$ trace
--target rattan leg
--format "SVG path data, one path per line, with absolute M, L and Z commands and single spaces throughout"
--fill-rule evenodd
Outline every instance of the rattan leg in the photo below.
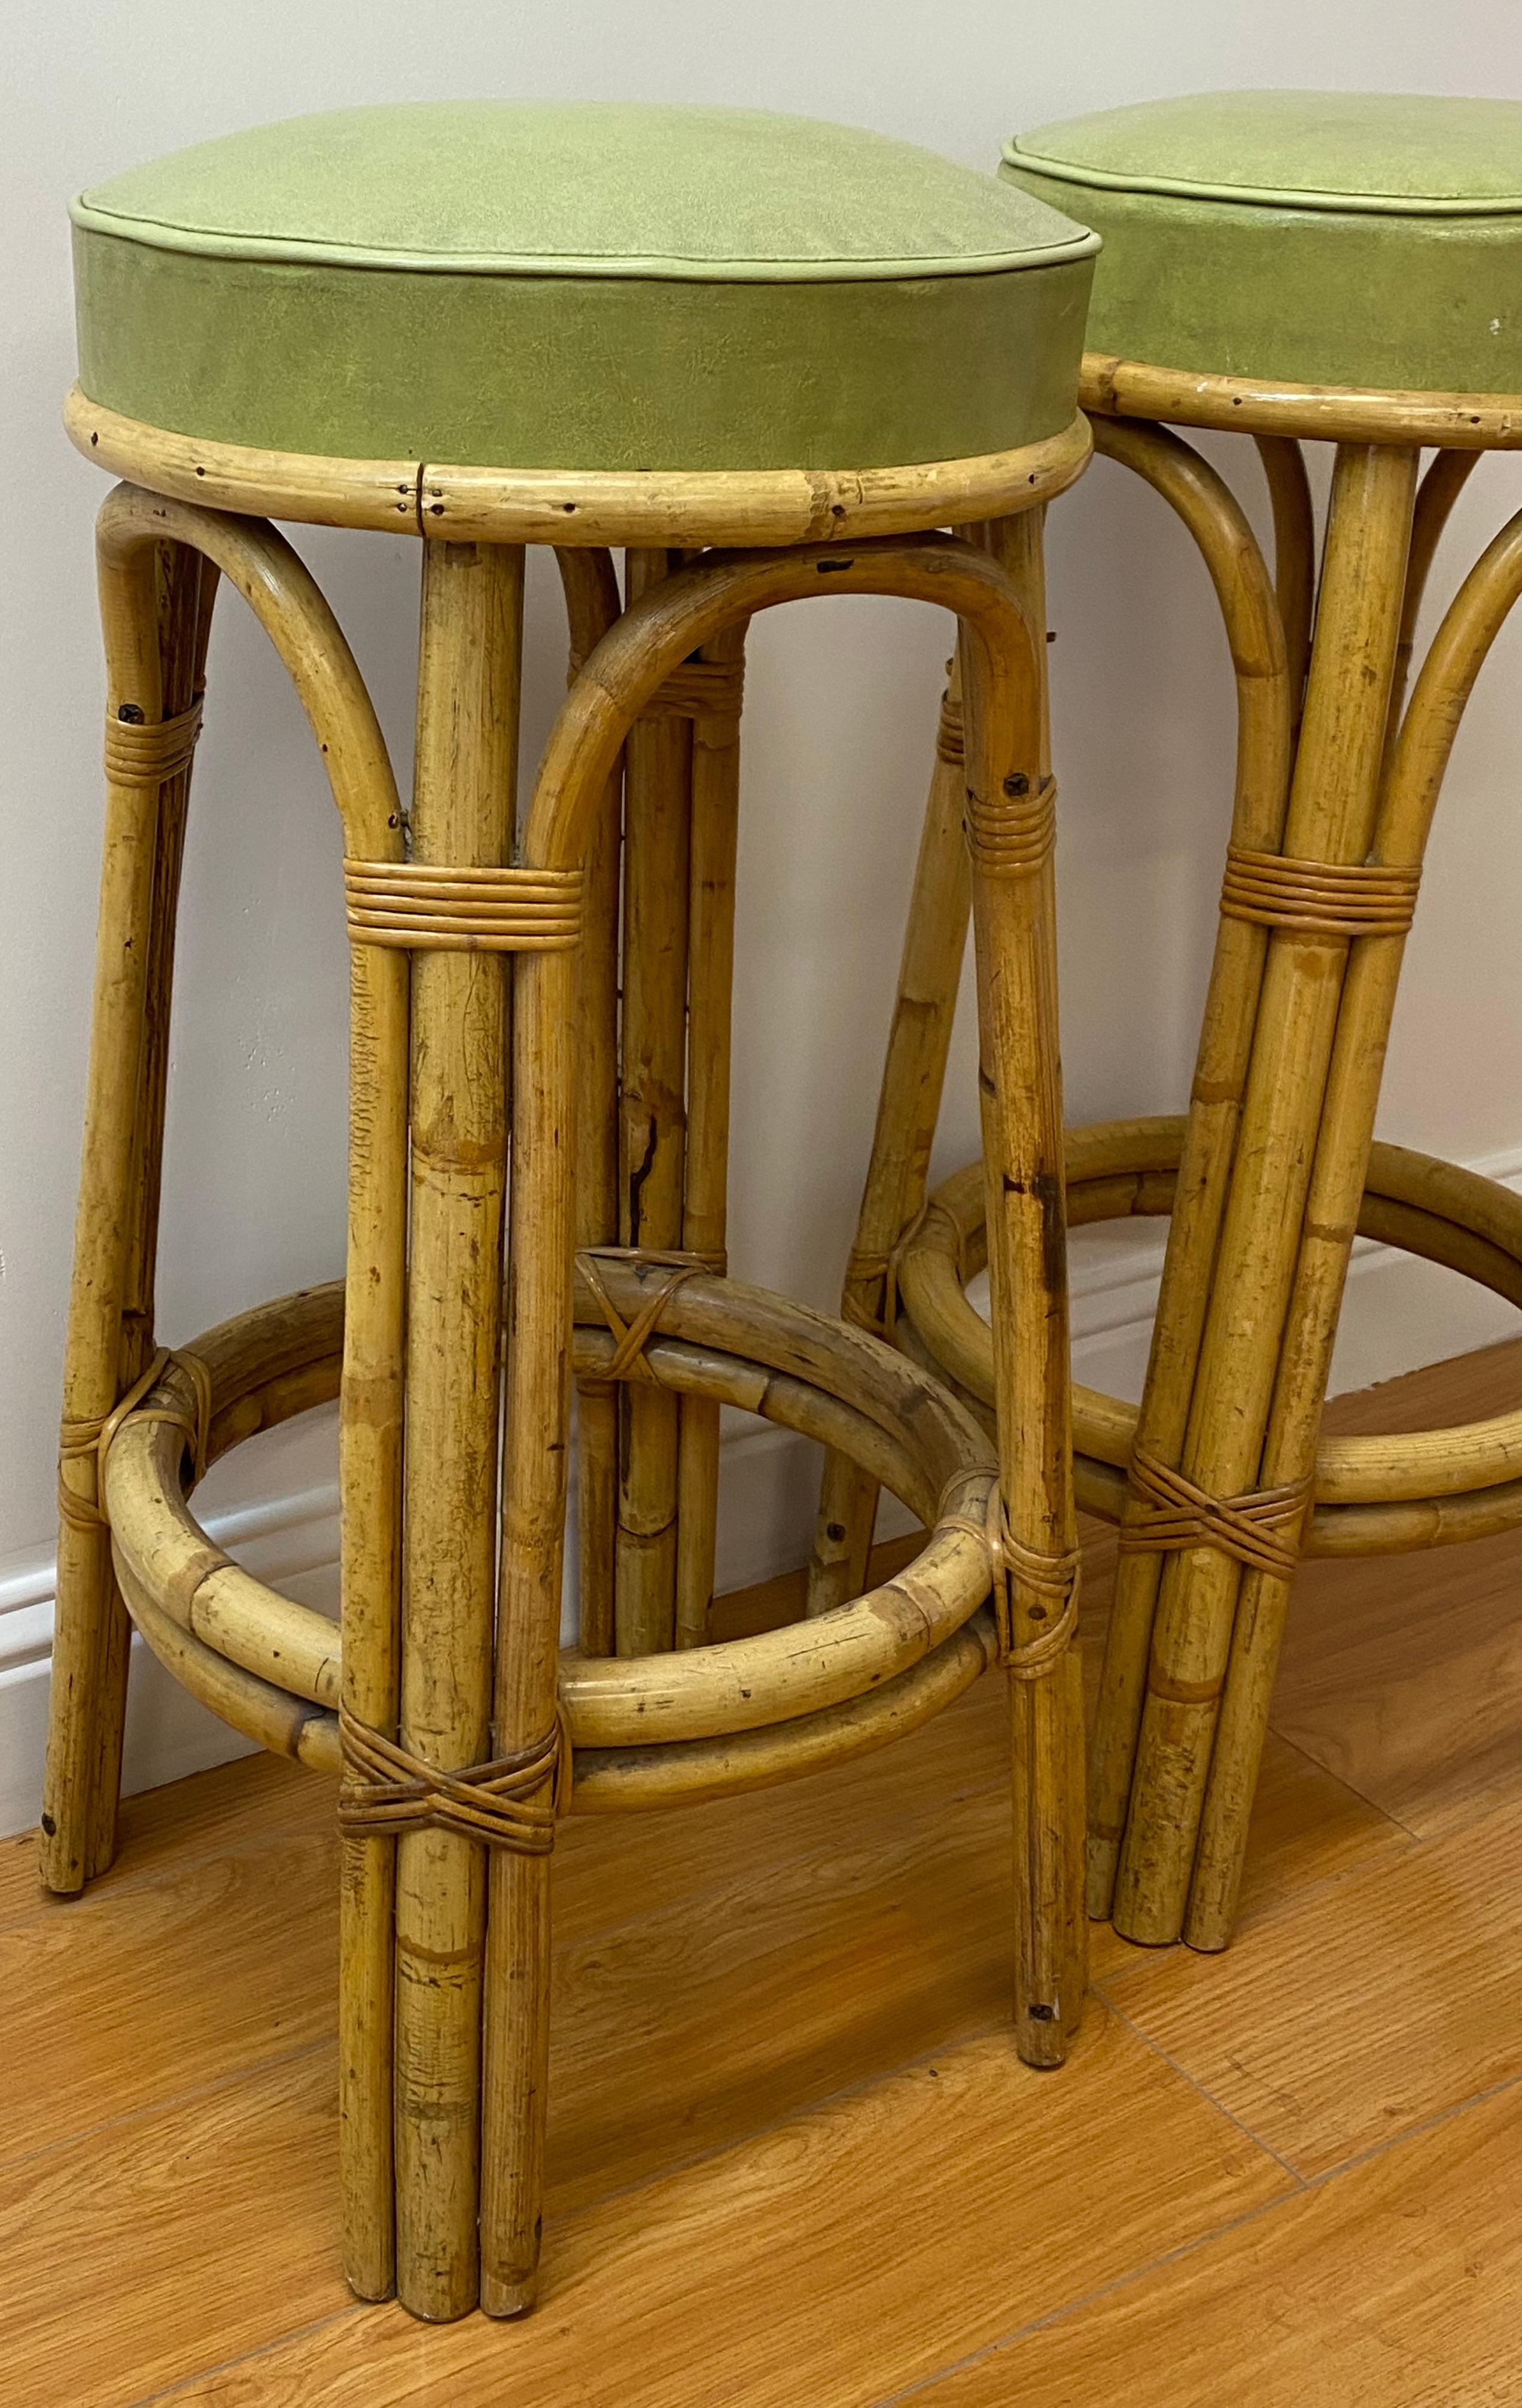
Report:
M 1262 1455 L 1348 953 L 1348 939 L 1279 924 L 1271 929 L 1231 1179 L 1181 1466 L 1196 1491 L 1212 1499 L 1236 1499 L 1262 1490 Z M 1362 864 L 1369 856 L 1400 625 L 1415 481 L 1415 453 L 1391 447 L 1344 446 L 1339 450 L 1313 658 L 1285 837 L 1285 854 L 1314 863 Z M 1237 1555 L 1208 1542 L 1169 1553 L 1161 1580 L 1129 1813 L 1115 1893 L 1115 1925 L 1129 1937 L 1158 1943 L 1180 1936 L 1242 1569 Z
M 734 939 L 739 786 L 739 716 L 729 712 L 694 717 L 692 734 L 689 951 L 684 1185 L 682 1248 L 722 1268 L 725 1267 Z M 711 1401 L 689 1396 L 680 1399 L 675 1642 L 682 1649 L 705 1643 L 714 1586 L 717 1532 L 720 1411 Z M 703 651 L 704 661 L 739 663 L 743 658 L 744 629 L 732 627 Z
M 497 953 L 426 951 L 413 965 L 411 1024 L 411 1200 L 407 1351 L 407 1455 L 401 1667 L 401 1745 L 413 1756 L 451 1772 L 487 1758 L 494 1612 L 507 1079 L 505 962 Z M 398 2296 L 415 2314 L 437 2320 L 460 2315 L 477 2302 L 481 1967 L 487 1884 L 481 1846 L 455 1831 L 424 1827 L 399 1839 L 396 1875 L 396 2168 Z M 510 857 L 516 752 L 524 554 L 517 548 L 438 544 L 424 549 L 413 845 L 418 863 L 499 867 Z
M 1005 660 L 993 682 L 972 640 L 962 640 L 969 709 L 966 780 L 980 1030 L 980 1075 L 999 1470 L 1005 1556 L 1000 1638 L 1011 1678 L 1016 1908 L 1016 2034 L 1022 2057 L 1039 2067 L 1060 2063 L 1081 2016 L 1086 1972 L 1084 1879 L 1083 1701 L 1076 1645 L 1077 1539 L 1072 1490 L 1066 1233 L 1051 780 L 1047 769 L 1043 618 L 1031 612 L 1027 661 Z M 1040 519 L 1034 514 L 990 529 L 991 547 L 1027 595 L 1040 598 Z
M 686 718 L 665 714 L 642 719 L 630 729 L 626 749 L 624 974 L 621 1131 L 621 1242 L 658 1252 L 682 1244 L 685 1117 L 684 1097 L 692 755 L 692 724 Z M 616 1619 L 616 1652 L 632 1656 L 668 1649 L 674 1644 L 679 1414 L 676 1398 L 639 1385 L 622 1397 Z M 630 552 L 626 570 L 628 600 L 636 601 L 668 572 L 667 552 Z
M 40 1858 L 43 1881 L 55 1891 L 72 1892 L 110 1863 L 114 1850 L 131 1629 L 111 1572 L 108 1529 L 98 1515 L 93 1439 L 108 1413 L 145 1369 L 153 1345 L 153 1293 L 176 915 L 194 728 L 165 776 L 152 745 L 159 727 L 192 711 L 201 690 L 217 572 L 195 552 L 171 542 L 120 557 L 102 523 L 100 594 L 108 682 L 108 793 L 90 1068 L 65 1378 L 57 1605 Z
M 618 1060 L 621 865 L 623 838 L 623 756 L 609 778 L 587 857 L 578 1012 L 582 1044 L 578 1084 L 577 1235 L 580 1247 L 616 1246 L 619 1234 Z M 614 1384 L 587 1382 L 578 1391 L 579 1644 L 587 1656 L 610 1656 L 614 1651 L 618 1494 L 619 1395 Z M 557 558 L 567 605 L 572 674 L 620 614 L 621 601 L 611 556 L 604 548 L 562 549 Z
M 557 1711 L 557 1649 L 571 1374 L 573 1218 L 570 1136 L 576 1120 L 576 968 L 573 954 L 552 953 L 523 954 L 514 966 L 513 1180 L 511 1192 L 500 1603 L 494 1696 L 494 1754 L 503 1756 L 532 1745 L 554 1728 Z M 492 1855 L 486 1969 L 481 2214 L 481 2304 L 490 2315 L 516 2316 L 534 2303 L 539 2255 L 550 2026 L 550 1857 L 497 1850 Z
M 844 1320 L 888 1335 L 889 1264 L 894 1248 L 922 1203 L 943 1084 L 970 912 L 970 885 L 962 832 L 964 772 L 959 671 L 953 662 L 943 704 L 907 924 L 873 1139 L 855 1235 L 843 1285 L 840 1311 Z M 826 1456 L 808 1589 L 808 1612 L 821 1615 L 859 1594 L 865 1585 L 878 1493 L 874 1483 L 842 1453 Z

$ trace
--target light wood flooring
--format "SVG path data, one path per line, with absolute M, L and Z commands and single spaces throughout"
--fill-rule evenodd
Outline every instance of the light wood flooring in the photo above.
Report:
M 334 2087 L 335 1857 L 329 1792 L 310 1775 L 266 1758 L 232 1765 L 131 1803 L 117 1868 L 75 1904 L 39 1897 L 28 1841 L 0 1845 L 0 2408 L 1501 2408 L 1522 2390 L 1522 1535 L 1419 1558 L 1308 1569 L 1298 1586 L 1239 1939 L 1225 1957 L 1136 1950 L 1096 1928 L 1090 2014 L 1067 2070 L 1037 2075 L 1017 2063 L 1006 2025 L 1008 1891 L 1004 1702 L 994 1680 L 899 1748 L 786 1790 L 648 1818 L 567 1825 L 556 1855 L 557 2003 L 542 2306 L 526 2324 L 421 2329 L 395 2308 L 356 2305 L 337 2274 Z M 1522 1342 L 1342 1402 L 1341 1427 L 1400 1426 L 1501 1411 L 1522 1390 Z M 727 1628 L 786 1617 L 787 1584 L 727 1602 Z M 1098 1627 L 1113 1541 L 1096 1531 L 1088 1595 Z

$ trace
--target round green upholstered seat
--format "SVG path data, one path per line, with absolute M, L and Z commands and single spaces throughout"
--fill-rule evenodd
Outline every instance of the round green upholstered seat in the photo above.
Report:
M 1090 351 L 1199 374 L 1364 389 L 1512 394 L 1522 391 L 1522 102 L 1385 94 L 1243 92 L 1204 94 L 1119 108 L 1018 136 L 1005 147 L 1002 175 L 1021 190 L 1077 215 L 1103 235 L 1088 334 Z
M 1095 238 L 1024 194 L 907 145 L 859 130 L 758 112 L 692 108 L 484 101 L 376 107 L 312 116 L 212 141 L 125 174 L 80 197 L 73 211 L 81 389 L 97 405 L 204 440 L 333 457 L 594 470 L 854 468 L 971 457 L 1045 439 L 1072 420 Z

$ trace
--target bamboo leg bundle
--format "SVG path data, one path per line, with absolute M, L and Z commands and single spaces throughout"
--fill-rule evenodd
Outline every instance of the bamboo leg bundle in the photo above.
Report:
M 1336 1025 L 1349 939 L 1276 925 L 1271 936 L 1227 1211 L 1220 1240 L 1181 1466 L 1189 1483 L 1211 1498 L 1231 1498 L 1260 1490 L 1262 1449 Z M 1401 449 L 1347 445 L 1339 450 L 1305 711 L 1285 831 L 1285 853 L 1295 859 L 1356 864 L 1365 861 L 1372 837 L 1380 763 L 1398 638 L 1414 489 L 1415 454 Z M 1234 1555 L 1209 1542 L 1168 1555 L 1161 1579 L 1129 1813 L 1115 1889 L 1115 1925 L 1128 1937 L 1154 1942 L 1177 1939 L 1182 1927 L 1242 1570 Z
M 108 684 L 108 795 L 82 1165 L 64 1384 L 57 1608 L 40 1857 L 42 1880 L 56 1892 L 74 1891 L 110 1863 L 114 1847 L 131 1628 L 112 1574 L 90 1438 L 150 1361 L 175 922 L 190 777 L 190 743 L 167 765 L 146 757 L 158 726 L 189 712 L 201 693 L 216 574 L 196 552 L 172 543 L 138 547 L 123 558 L 111 538 L 110 503 L 102 514 L 99 584 Z M 144 761 L 135 760 L 132 732 L 140 727 Z
M 622 830 L 623 760 L 610 775 L 586 860 L 579 1007 L 582 1035 L 578 1092 L 577 1241 L 581 1248 L 617 1244 L 619 1232 L 619 1097 L 618 1093 L 619 919 Z M 615 1386 L 588 1381 L 578 1391 L 580 1588 L 580 1646 L 589 1656 L 613 1653 L 618 1483 L 619 1398 Z M 612 561 L 606 549 L 565 549 L 557 555 L 567 602 L 573 674 L 617 617 L 621 605 Z
M 706 713 L 692 722 L 689 939 L 685 1150 L 682 1249 L 722 1266 L 725 1263 L 736 871 L 739 828 L 739 716 L 734 711 Z M 720 1408 L 704 1398 L 684 1396 L 679 1406 L 675 1642 L 680 1649 L 706 1642 L 715 1579 L 720 1429 Z M 739 663 L 743 660 L 744 628 L 736 626 L 704 649 L 704 661 Z
M 1301 1480 L 1314 1469 L 1316 1440 L 1347 1267 L 1367 1177 L 1386 1047 L 1404 948 L 1404 935 L 1397 932 L 1356 940 L 1343 986 L 1282 1355 L 1268 1426 L 1262 1468 L 1265 1485 Z M 1522 587 L 1522 521 L 1513 521 L 1476 565 L 1444 619 L 1399 734 L 1391 741 L 1372 852 L 1385 865 L 1419 868 L 1454 737 L 1478 671 Z M 1185 1935 L 1197 1948 L 1223 1948 L 1230 1936 L 1288 1594 L 1286 1582 L 1249 1571 L 1239 1603 L 1190 1890 Z M 1421 590 L 1443 522 L 1464 480 L 1464 469 L 1450 467 L 1440 477 L 1442 454 L 1424 482 L 1401 617 L 1396 678 L 1408 661 Z
M 1219 924 L 1136 1441 L 1150 1456 L 1176 1466 L 1184 1447 L 1214 1264 L 1228 1202 L 1267 947 L 1266 931 L 1245 921 L 1224 916 Z M 1214 471 L 1189 447 L 1164 429 L 1100 421 L 1096 429 L 1098 446 L 1144 478 L 1185 521 L 1212 578 L 1229 646 L 1236 684 L 1238 721 L 1232 838 L 1238 846 L 1275 852 L 1282 841 L 1289 778 L 1292 678 L 1280 615 L 1267 568 L 1242 509 Z M 1146 1687 L 1162 1558 L 1152 1553 L 1124 1551 L 1120 1556 L 1103 1666 L 1089 1769 L 1088 1912 L 1102 1918 L 1111 1909 Z M 1130 1498 L 1125 1520 L 1135 1521 L 1139 1501 Z
M 1316 566 L 1314 516 L 1301 443 L 1293 437 L 1261 435 L 1255 438 L 1269 488 L 1273 528 L 1274 590 L 1284 638 L 1290 693 L 1293 733 L 1298 736 L 1309 666 L 1314 612 Z
M 416 959 L 411 985 L 411 1205 L 406 1371 L 406 1500 L 403 1564 L 400 1743 L 410 1755 L 448 1771 L 472 1767 L 488 1757 L 494 1608 L 507 1075 L 505 966 L 496 953 L 428 952 Z M 396 1849 L 395 2143 L 397 2292 L 406 2307 L 429 2319 L 456 2317 L 477 2302 L 481 2024 L 486 1876 L 480 1844 L 459 1833 L 430 1827 L 404 1833 Z M 520 549 L 437 543 L 424 548 L 413 834 L 414 858 L 422 864 L 500 867 L 509 858 L 513 821 L 524 552 Z
M 682 1241 L 692 724 L 686 718 L 665 714 L 640 720 L 630 729 L 625 753 L 625 855 L 620 1152 L 621 1243 L 654 1252 L 677 1249 Z M 679 1412 L 675 1398 L 639 1385 L 622 1397 L 615 1638 L 619 1654 L 656 1653 L 674 1644 L 678 1488 Z M 627 599 L 634 602 L 668 573 L 665 552 L 630 552 L 626 568 Z

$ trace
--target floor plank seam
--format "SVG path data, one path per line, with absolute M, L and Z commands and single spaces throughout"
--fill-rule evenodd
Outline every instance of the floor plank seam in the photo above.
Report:
M 1256 2147 L 1271 2157 L 1300 2190 L 1308 2186 L 1309 2178 L 1301 2174 L 1277 2149 L 1248 2125 L 1156 2041 L 1115 2005 L 1101 1985 L 1095 1985 L 1094 1993 L 1111 2014 L 1153 2055 L 1157 2057 Z
M 337 2310 L 271 2337 L 254 2348 L 195 2370 L 164 2388 L 156 2389 L 124 2404 L 124 2408 L 155 2408 L 185 2397 L 192 2387 L 213 2382 L 242 2368 L 251 2368 L 283 2347 L 313 2338 L 352 2319 L 380 2313 L 394 2301 L 365 2301 L 352 2297 Z
M 77 2128 L 60 2138 L 0 2159 L 0 2175 L 11 2174 L 82 2143 L 96 2141 L 152 2117 L 174 2112 L 248 2082 L 257 2080 L 284 2066 L 293 2065 L 334 2046 L 334 2035 L 326 2031 L 317 2039 L 229 2069 L 188 2088 L 146 2101 L 114 2115 Z
M 1522 2091 L 1522 2075 L 1516 2075 L 1456 2102 L 1312 2176 L 1295 2176 L 1295 2188 L 1263 2202 L 1100 2286 L 1075 2300 L 1062 2305 L 899 2389 L 870 2403 L 869 2408 L 902 2408 L 902 2403 L 927 2395 L 944 2382 L 1014 2347 L 1018 2344 L 1193 2255 L 1222 2239 L 1324 2189 L 1334 2181 L 1513 2091 Z
M 1279 1727 L 1271 1720 L 1269 1729 L 1272 1736 L 1292 1751 L 1323 1778 L 1331 1781 L 1378 1816 L 1419 1844 L 1423 1842 L 1423 1835 L 1347 1780 L 1344 1774 L 1334 1770 L 1311 1753 L 1301 1742 Z

